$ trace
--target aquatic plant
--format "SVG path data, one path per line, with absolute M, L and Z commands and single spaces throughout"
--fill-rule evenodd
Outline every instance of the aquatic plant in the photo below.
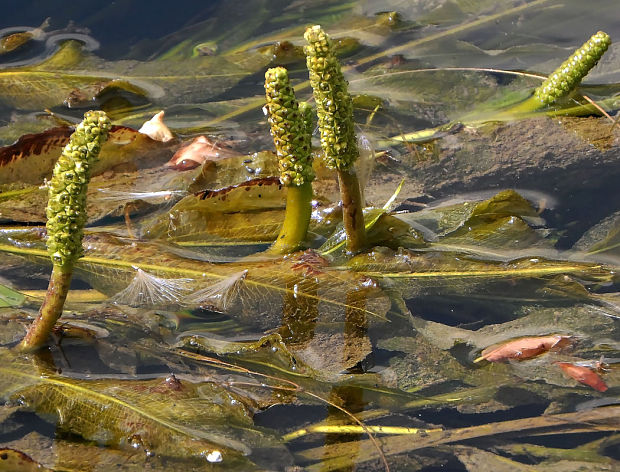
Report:
M 355 172 L 354 164 L 359 155 L 355 135 L 352 108 L 352 100 L 338 60 L 333 51 L 333 46 L 329 36 L 317 25 L 307 29 L 304 36 L 308 44 L 305 48 L 310 79 L 317 110 L 321 144 L 327 166 L 337 171 L 341 195 L 343 214 L 343 221 L 347 236 L 347 249 L 351 252 L 358 252 L 366 246 L 366 235 L 362 209 L 363 205 L 359 181 Z
M 537 88 L 529 99 L 516 107 L 514 111 L 524 112 L 536 110 L 553 104 L 570 94 L 578 86 L 588 73 L 597 63 L 611 44 L 611 39 L 607 33 L 600 31 L 593 35 L 565 61 Z
M 265 107 L 277 153 L 281 184 L 288 186 L 285 217 L 279 234 L 271 248 L 272 252 L 284 254 L 299 249 L 306 236 L 311 214 L 312 187 L 311 183 L 314 178 L 311 153 L 311 110 L 307 103 L 301 106 L 297 101 L 286 70 L 281 67 L 268 69 L 265 75 L 265 89 L 267 103 Z
M 101 147 L 106 140 L 111 126 L 110 121 L 103 111 L 90 111 L 85 114 L 83 120 L 76 128 L 55 166 L 52 178 L 49 185 L 47 212 L 47 244 L 48 252 L 53 264 L 53 268 L 46 296 L 37 317 L 19 346 L 22 351 L 33 351 L 43 346 L 61 314 L 68 291 L 75 262 L 83 253 L 82 246 L 83 230 L 86 220 L 86 194 L 92 166 L 97 160 Z

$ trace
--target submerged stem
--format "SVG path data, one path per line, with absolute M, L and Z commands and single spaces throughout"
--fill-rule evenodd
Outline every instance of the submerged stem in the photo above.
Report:
M 284 221 L 279 234 L 269 251 L 278 254 L 287 254 L 298 250 L 306 237 L 307 230 L 309 225 L 311 214 L 312 187 L 310 182 L 306 182 L 299 186 L 289 186 L 287 189 L 287 197 Z

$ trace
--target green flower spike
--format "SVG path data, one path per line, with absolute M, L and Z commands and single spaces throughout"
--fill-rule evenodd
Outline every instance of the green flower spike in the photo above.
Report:
M 611 39 L 606 33 L 599 31 L 578 49 L 535 90 L 534 97 L 543 106 L 550 105 L 560 98 L 566 96 L 579 85 L 582 80 L 597 63 L 611 44 Z
M 300 248 L 306 236 L 311 214 L 312 187 L 311 183 L 314 178 L 312 166 L 311 146 L 312 110 L 307 104 L 300 106 L 295 97 L 286 69 L 279 67 L 267 70 L 265 77 L 266 104 L 265 108 L 277 152 L 280 174 L 280 181 L 287 187 L 287 200 L 285 218 L 279 235 L 270 250 L 275 253 L 284 254 L 294 251 Z
M 53 268 L 47 293 L 36 320 L 19 346 L 23 351 L 33 351 L 44 345 L 55 323 L 61 314 L 68 291 L 74 265 L 78 258 L 82 256 L 82 248 L 83 228 L 87 219 L 86 208 L 86 195 L 92 166 L 97 161 L 99 152 L 108 135 L 111 125 L 106 113 L 99 111 L 90 111 L 85 114 L 84 119 L 76 128 L 55 166 L 50 184 L 47 211 L 47 248 L 53 264 Z
M 305 35 L 308 44 L 305 48 L 307 59 L 307 65 L 316 103 L 321 142 L 325 156 L 326 164 L 331 168 L 339 170 L 350 170 L 358 156 L 357 144 L 354 127 L 351 97 L 348 92 L 348 87 L 341 70 L 340 64 L 333 51 L 332 43 L 330 39 L 320 26 L 314 26 L 306 30 Z
M 347 237 L 347 248 L 349 252 L 358 252 L 366 246 L 366 238 L 362 207 L 362 200 L 359 183 L 353 166 L 359 155 L 354 127 L 352 101 L 348 91 L 348 85 L 343 75 L 339 62 L 334 53 L 331 40 L 318 24 L 307 29 L 304 36 L 308 44 L 305 49 L 310 80 L 317 109 L 320 137 L 326 165 L 337 170 L 338 174 L 343 210 L 343 221 Z
M 611 39 L 606 33 L 599 31 L 578 49 L 565 61 L 538 87 L 530 98 L 510 109 L 509 112 L 524 113 L 531 112 L 552 105 L 562 98 L 570 94 L 577 87 L 592 68 L 596 65 L 611 43 Z

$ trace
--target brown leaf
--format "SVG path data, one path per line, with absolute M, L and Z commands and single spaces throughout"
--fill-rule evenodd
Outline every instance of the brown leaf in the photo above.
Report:
M 554 348 L 559 348 L 567 345 L 571 343 L 571 337 L 564 335 L 548 335 L 546 336 L 526 337 L 510 341 L 496 346 L 492 346 L 482 351 L 481 356 L 473 362 L 478 362 L 482 360 L 486 360 L 490 362 L 501 362 L 510 359 L 514 359 L 521 360 L 537 356 Z
M 605 392 L 608 388 L 608 387 L 599 375 L 589 367 L 581 366 L 567 362 L 555 362 L 563 371 L 566 374 L 580 383 L 591 387 L 600 392 Z

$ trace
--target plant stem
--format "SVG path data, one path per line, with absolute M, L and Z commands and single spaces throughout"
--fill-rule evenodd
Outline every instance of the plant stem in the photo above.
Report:
M 32 352 L 37 350 L 45 344 L 56 322 L 61 315 L 64 304 L 70 285 L 72 274 L 72 268 L 62 267 L 58 265 L 53 265 L 53 269 L 50 278 L 48 289 L 44 300 L 40 308 L 38 316 L 30 327 L 26 335 L 19 345 L 18 349 L 23 352 Z
M 92 167 L 97 160 L 102 145 L 106 141 L 111 124 L 105 113 L 101 111 L 89 111 L 70 137 L 69 143 L 65 146 L 55 166 L 49 185 L 47 209 L 47 240 L 46 244 L 53 266 L 52 274 L 46 295 L 38 316 L 18 348 L 22 351 L 35 351 L 43 346 L 61 314 L 67 295 L 75 262 L 83 253 L 82 243 L 83 229 L 87 219 L 86 208 L 86 196 Z
M 342 203 L 343 217 L 343 222 L 347 238 L 347 250 L 352 253 L 356 253 L 362 250 L 366 247 L 366 233 L 363 215 L 363 205 L 359 181 L 353 169 L 349 170 L 338 171 L 338 177 Z
M 354 128 L 352 100 L 348 90 L 348 84 L 343 75 L 340 64 L 333 51 L 332 41 L 318 24 L 307 29 L 304 36 L 308 44 L 305 48 L 307 66 L 317 108 L 318 122 L 324 159 L 328 168 L 336 169 L 338 173 L 340 190 L 343 207 L 343 220 L 347 238 L 347 248 L 349 252 L 358 252 L 364 249 L 366 244 L 365 228 L 363 220 L 363 203 L 360 191 L 360 184 L 354 169 L 354 165 L 359 156 L 358 148 Z
M 287 197 L 284 221 L 279 234 L 276 240 L 268 251 L 277 254 L 287 254 L 299 250 L 306 236 L 311 214 L 312 186 L 310 182 L 306 182 L 299 186 L 289 186 L 287 189 Z

